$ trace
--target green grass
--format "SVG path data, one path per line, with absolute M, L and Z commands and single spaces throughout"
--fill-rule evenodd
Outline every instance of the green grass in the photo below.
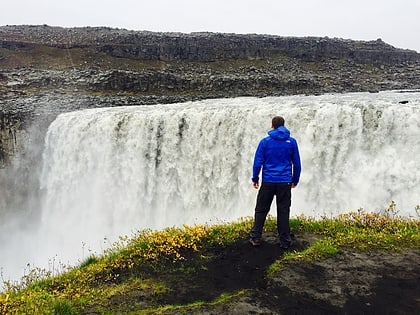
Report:
M 90 256 L 78 266 L 74 267 L 59 275 L 53 276 L 48 272 L 36 269 L 30 273 L 18 284 L 4 283 L 6 289 L 0 293 L 0 314 L 79 314 L 90 312 L 104 314 L 157 314 L 180 309 L 191 309 L 202 306 L 205 302 L 199 301 L 186 305 L 160 305 L 157 298 L 171 291 L 159 278 L 159 271 L 172 272 L 193 273 L 195 267 L 182 265 L 187 260 L 209 259 L 212 248 L 228 246 L 242 239 L 247 238 L 253 222 L 252 218 L 242 218 L 236 222 L 216 225 L 205 225 L 185 226 L 181 228 L 168 228 L 160 231 L 142 230 L 131 238 L 123 237 L 101 256 Z M 308 263 L 336 255 L 343 247 L 355 250 L 384 250 L 401 251 L 411 248 L 420 248 L 420 220 L 403 218 L 393 214 L 392 208 L 383 214 L 373 213 L 366 213 L 362 209 L 332 218 L 315 219 L 302 216 L 291 219 L 290 223 L 294 234 L 307 233 L 316 235 L 318 240 L 306 249 L 287 253 L 274 262 L 267 270 L 267 274 L 279 272 L 289 264 L 303 262 Z M 133 293 L 144 296 L 145 304 L 135 303 L 109 308 L 109 299 L 121 296 L 126 297 Z M 242 293 L 238 292 L 227 292 L 211 303 L 222 303 Z M 268 217 L 265 227 L 266 231 L 276 231 L 276 218 Z

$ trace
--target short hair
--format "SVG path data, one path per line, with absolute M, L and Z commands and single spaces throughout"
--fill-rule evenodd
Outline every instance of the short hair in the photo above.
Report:
M 276 129 L 281 126 L 284 126 L 285 121 L 283 117 L 279 116 L 276 116 L 272 118 L 272 126 L 275 130 Z

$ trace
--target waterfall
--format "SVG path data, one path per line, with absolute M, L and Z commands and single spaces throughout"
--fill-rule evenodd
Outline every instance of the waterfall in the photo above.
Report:
M 179 104 L 138 106 L 90 109 L 61 114 L 50 126 L 46 136 L 40 185 L 43 197 L 36 236 L 31 236 L 31 249 L 28 257 L 38 263 L 36 256 L 52 258 L 56 255 L 65 261 L 76 262 L 85 250 L 100 252 L 119 237 L 146 228 L 157 229 L 185 224 L 225 222 L 252 215 L 257 191 L 253 189 L 250 180 L 254 153 L 259 140 L 267 135 L 273 115 L 283 115 L 287 127 L 298 141 L 302 162 L 301 182 L 292 192 L 292 215 L 328 216 L 363 208 L 369 211 L 380 211 L 395 201 L 402 216 L 416 216 L 415 208 L 420 202 L 420 93 L 381 92 L 373 94 L 365 93 L 255 98 L 251 97 L 199 101 Z

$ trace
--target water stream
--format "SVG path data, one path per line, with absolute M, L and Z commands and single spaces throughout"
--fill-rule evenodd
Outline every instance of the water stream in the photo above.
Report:
M 32 266 L 51 266 L 52 261 L 75 264 L 92 252 L 99 253 L 122 235 L 129 235 L 143 228 L 157 229 L 185 224 L 225 222 L 252 215 L 256 194 L 250 183 L 253 155 L 258 142 L 269 130 L 272 115 L 283 115 L 287 126 L 298 142 L 302 161 L 301 183 L 293 191 L 291 215 L 330 216 L 360 208 L 370 211 L 382 211 L 394 200 L 401 215 L 416 217 L 415 207 L 420 203 L 420 93 L 383 92 L 374 94 L 360 93 L 314 96 L 221 99 L 166 105 L 120 107 L 84 110 L 62 114 L 51 124 L 46 135 L 40 188 L 42 192 L 42 205 L 32 230 L 20 230 L 15 226 L 3 229 L 0 265 L 5 276 L 20 274 L 28 263 Z

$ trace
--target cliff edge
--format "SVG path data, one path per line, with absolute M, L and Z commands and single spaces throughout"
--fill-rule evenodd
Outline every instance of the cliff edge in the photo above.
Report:
M 159 33 L 98 27 L 70 28 L 43 26 L 0 26 L 0 93 L 2 97 L 24 96 L 42 93 L 76 93 L 80 95 L 92 95 L 115 94 L 138 97 L 137 102 L 147 103 L 168 102 L 201 98 L 329 93 L 334 92 L 354 92 L 420 88 L 420 84 L 417 79 L 420 73 L 420 54 L 414 51 L 395 48 L 379 39 L 372 41 L 357 41 L 345 39 L 321 37 L 289 37 L 249 34 L 193 33 Z

